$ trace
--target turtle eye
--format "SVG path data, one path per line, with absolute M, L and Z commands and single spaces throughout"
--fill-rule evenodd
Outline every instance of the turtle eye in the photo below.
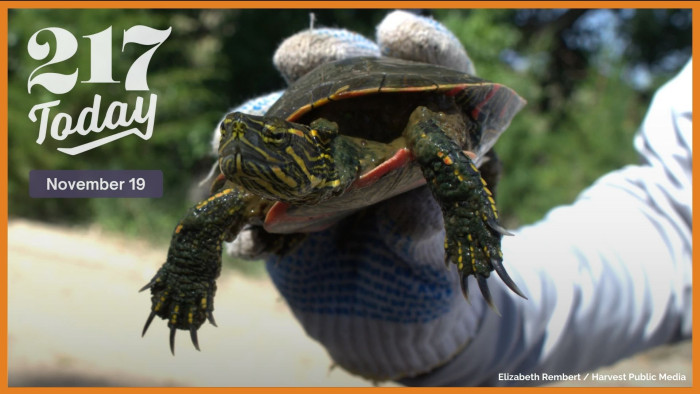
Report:
M 287 133 L 285 129 L 274 125 L 266 124 L 264 131 L 264 138 L 265 142 L 279 144 L 284 144 L 287 138 Z

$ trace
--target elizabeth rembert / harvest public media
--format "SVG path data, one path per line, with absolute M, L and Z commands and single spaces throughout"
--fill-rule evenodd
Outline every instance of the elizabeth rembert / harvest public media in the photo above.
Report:
M 582 377 L 580 373 L 576 374 L 555 374 L 539 373 L 521 374 L 499 373 L 498 377 L 500 381 L 687 381 L 686 375 L 679 373 L 626 373 L 616 374 L 588 373 Z

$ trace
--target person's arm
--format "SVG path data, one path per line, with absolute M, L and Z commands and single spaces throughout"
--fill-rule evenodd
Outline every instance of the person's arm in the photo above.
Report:
M 496 301 L 501 307 L 502 317 L 486 314 L 468 346 L 446 365 L 420 377 L 402 381 L 412 385 L 524 385 L 545 383 L 541 381 L 499 380 L 499 373 L 575 374 L 606 365 L 645 349 L 689 337 L 691 333 L 692 276 L 692 66 L 690 62 L 680 74 L 658 91 L 635 140 L 635 145 L 642 156 L 643 164 L 629 166 L 605 175 L 581 194 L 574 204 L 553 209 L 541 222 L 523 228 L 503 240 L 503 250 L 509 271 L 528 297 L 527 301 L 512 296 L 504 286 L 494 290 Z

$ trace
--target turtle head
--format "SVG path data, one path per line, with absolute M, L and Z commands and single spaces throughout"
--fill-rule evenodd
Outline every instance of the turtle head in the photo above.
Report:
M 227 178 L 254 193 L 270 199 L 291 202 L 313 199 L 316 191 L 325 184 L 333 167 L 330 149 L 333 131 L 326 129 L 321 130 L 311 127 L 286 121 L 278 117 L 266 116 L 256 116 L 235 112 L 226 116 L 220 125 L 221 139 L 219 146 L 219 163 L 221 171 Z

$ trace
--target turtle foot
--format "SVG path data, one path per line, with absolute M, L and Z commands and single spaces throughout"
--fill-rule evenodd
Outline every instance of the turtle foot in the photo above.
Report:
M 418 119 L 408 127 L 405 134 L 413 153 L 436 200 L 441 207 L 446 233 L 445 244 L 445 262 L 457 265 L 460 275 L 462 291 L 467 296 L 466 278 L 474 274 L 484 299 L 496 311 L 486 280 L 494 269 L 509 288 L 519 295 L 525 297 L 506 272 L 502 264 L 501 240 L 504 235 L 512 235 L 499 224 L 497 208 L 493 195 L 472 159 L 476 155 L 467 153 L 443 131 L 444 122 L 442 116 L 420 108 L 413 112 Z
M 444 209 L 443 213 L 446 228 L 445 257 L 446 264 L 453 263 L 457 266 L 459 272 L 461 289 L 468 302 L 468 286 L 467 281 L 469 276 L 474 276 L 484 299 L 493 310 L 498 313 L 492 298 L 486 279 L 490 277 L 491 272 L 495 271 L 507 287 L 522 298 L 528 299 L 506 271 L 502 262 L 502 253 L 500 247 L 501 238 L 503 233 L 493 228 L 489 221 L 494 219 L 480 220 L 474 218 L 484 217 L 482 211 L 471 212 L 466 206 L 459 209 Z
M 174 355 L 175 335 L 178 329 L 189 331 L 191 340 L 196 349 L 200 350 L 197 333 L 200 326 L 207 320 L 216 327 L 213 315 L 213 299 L 216 288 L 215 281 L 203 281 L 197 282 L 190 279 L 183 280 L 184 276 L 178 275 L 167 262 L 149 283 L 139 291 L 151 290 L 152 307 L 143 329 L 142 336 L 146 334 L 149 327 L 156 316 L 168 321 L 168 326 L 170 330 L 169 341 L 171 351 Z

